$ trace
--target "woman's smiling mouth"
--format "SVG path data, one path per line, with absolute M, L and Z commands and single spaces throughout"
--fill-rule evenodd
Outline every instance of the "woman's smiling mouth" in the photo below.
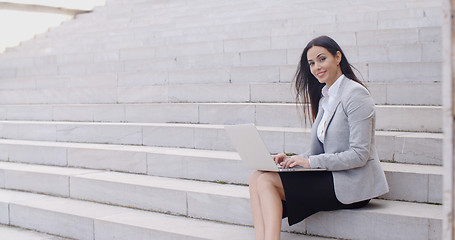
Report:
M 316 75 L 319 77 L 321 77 L 325 75 L 326 71 L 322 72 L 321 72 Z

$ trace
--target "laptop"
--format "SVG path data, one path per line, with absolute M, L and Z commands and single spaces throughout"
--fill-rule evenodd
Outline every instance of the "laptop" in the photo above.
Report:
M 270 153 L 267 149 L 256 128 L 254 124 L 243 124 L 241 125 L 228 125 L 224 127 L 231 141 L 239 154 L 241 159 L 245 166 L 251 169 L 257 170 L 277 172 L 309 171 L 324 171 L 327 169 L 307 169 L 300 166 L 292 168 L 283 168 L 279 165 L 275 163 Z

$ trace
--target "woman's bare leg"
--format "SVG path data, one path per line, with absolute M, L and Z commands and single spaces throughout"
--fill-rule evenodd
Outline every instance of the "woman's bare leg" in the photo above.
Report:
M 278 173 L 271 172 L 267 172 L 260 175 L 258 179 L 257 185 L 260 202 L 262 216 L 265 232 L 265 240 L 279 240 L 280 238 L 282 218 L 282 200 L 285 200 L 285 196 L 284 191 L 282 184 L 281 179 Z
M 258 240 L 263 240 L 265 237 L 265 228 L 262 213 L 261 203 L 259 197 L 257 186 L 259 177 L 263 174 L 265 173 L 261 171 L 254 171 L 250 176 L 249 183 L 249 187 L 251 206 L 254 224 L 255 232 L 255 239 Z
M 255 232 L 256 240 L 273 239 L 280 239 L 282 215 L 282 204 L 281 200 L 285 200 L 285 196 L 280 177 L 279 177 L 278 173 L 257 171 L 251 174 L 249 184 L 250 196 Z

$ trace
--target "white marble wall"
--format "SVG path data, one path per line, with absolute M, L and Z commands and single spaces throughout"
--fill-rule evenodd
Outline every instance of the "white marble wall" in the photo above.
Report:
M 443 186 L 443 196 L 444 210 L 443 229 L 442 231 L 444 240 L 451 240 L 455 239 L 454 226 L 455 221 L 454 213 L 455 185 L 454 176 L 455 168 L 454 141 L 454 129 L 453 127 L 455 123 L 454 118 L 455 115 L 454 106 L 455 95 L 454 97 L 455 74 L 453 68 L 455 52 L 455 47 L 454 43 L 455 39 L 455 32 L 453 28 L 455 21 L 453 18 L 453 11 L 455 8 L 454 1 L 443 1 L 443 24 L 442 28 L 443 66 L 442 72 L 443 78 L 442 86 L 443 102 L 443 119 L 444 125 L 443 154 L 444 171 Z

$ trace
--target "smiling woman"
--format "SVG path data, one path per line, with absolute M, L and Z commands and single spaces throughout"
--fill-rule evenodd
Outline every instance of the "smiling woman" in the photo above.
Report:
M 86 0 L 72 1 L 68 0 L 64 1 L 58 0 L 11 0 L 7 1 L 0 1 L 0 33 L 3 37 L 0 41 L 0 53 L 4 51 L 7 48 L 17 46 L 20 42 L 28 40 L 32 38 L 37 34 L 44 33 L 51 27 L 57 26 L 65 21 L 73 18 L 76 14 L 92 10 L 94 6 L 104 4 L 106 0 Z
M 283 153 L 274 156 L 274 161 L 284 168 L 290 168 L 298 166 L 305 168 L 309 171 L 290 172 L 272 172 L 256 171 L 250 177 L 249 187 L 256 239 L 276 240 L 280 238 L 280 233 L 282 218 L 287 217 L 290 225 L 297 223 L 310 216 L 320 211 L 360 208 L 366 206 L 370 200 L 388 192 L 388 187 L 384 172 L 381 166 L 375 145 L 375 106 L 369 92 L 354 74 L 351 67 L 339 45 L 332 38 L 325 36 L 321 36 L 310 41 L 304 49 L 296 75 L 295 84 L 297 92 L 297 99 L 304 102 L 305 113 L 313 123 L 310 142 L 309 151 L 300 155 L 290 157 Z M 328 171 L 310 171 L 312 169 L 325 169 Z M 311 106 L 311 112 L 308 108 L 309 102 Z

